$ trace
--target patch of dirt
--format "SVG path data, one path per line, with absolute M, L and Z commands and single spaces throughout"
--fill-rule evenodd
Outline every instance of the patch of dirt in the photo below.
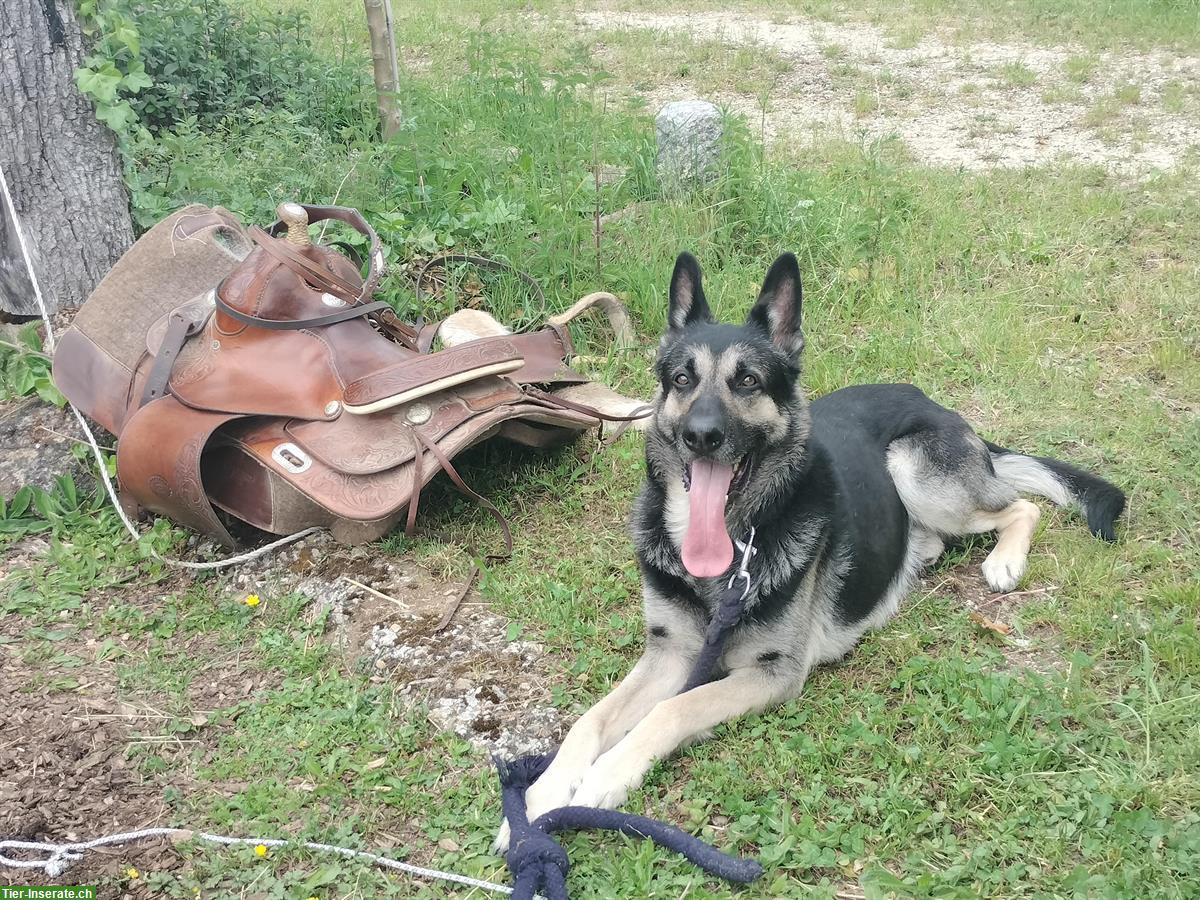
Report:
M 50 547 L 48 540 L 42 535 L 34 534 L 15 541 L 0 553 L 0 580 L 4 579 L 7 575 L 20 569 L 28 567 L 33 559 L 46 553 Z M 0 617 L 0 633 L 3 632 L 4 619 Z
M 141 772 L 129 749 L 147 741 L 168 764 L 170 784 L 179 790 L 237 792 L 244 784 L 189 784 L 194 744 L 210 745 L 220 735 L 209 720 L 213 710 L 227 707 L 271 685 L 270 672 L 246 678 L 239 648 L 221 647 L 208 635 L 181 636 L 188 654 L 207 660 L 203 675 L 189 682 L 185 712 L 174 714 L 178 699 L 133 696 L 121 688 L 113 663 L 89 661 L 84 670 L 53 658 L 21 659 L 27 623 L 12 615 L 0 617 L 0 703 L 6 711 L 5 729 L 0 734 L 0 837 L 61 842 L 89 838 L 100 834 L 173 824 L 164 795 L 165 782 Z M 553 670 L 537 643 L 507 639 L 508 622 L 468 596 L 452 623 L 440 634 L 433 629 L 461 588 L 461 581 L 448 582 L 410 561 L 379 556 L 376 548 L 340 546 L 323 534 L 234 570 L 211 584 L 215 603 L 255 592 L 268 599 L 294 590 L 312 599 L 305 615 L 327 618 L 327 639 L 340 648 L 346 665 L 366 671 L 374 682 L 396 685 L 396 695 L 426 709 L 431 721 L 488 751 L 514 755 L 546 750 L 562 736 L 564 722 L 550 702 L 548 682 Z M 143 881 L 127 877 L 129 867 L 151 872 L 186 864 L 166 840 L 143 842 L 92 854 L 57 878 L 23 872 L 23 883 L 108 884 L 112 896 L 139 898 L 153 896 Z M 187 589 L 193 575 L 182 571 L 148 592 L 131 587 L 94 592 L 88 599 L 95 615 L 114 601 L 152 604 L 164 594 Z M 3 555 L 4 570 L 17 569 L 47 550 L 46 540 L 34 535 L 9 546 Z M 92 659 L 97 645 L 88 627 L 55 644 L 55 650 Z M 216 552 L 202 538 L 191 541 L 186 555 Z M 165 724 L 188 716 L 192 728 L 181 736 Z M 120 648 L 134 653 L 141 642 L 126 635 L 114 638 Z
M 453 732 L 489 754 L 511 757 L 544 752 L 557 744 L 565 732 L 565 718 L 551 702 L 549 684 L 554 672 L 540 644 L 524 640 L 507 640 L 508 621 L 477 604 L 464 604 L 455 619 L 442 632 L 434 632 L 437 616 L 399 613 L 389 617 L 390 621 L 374 625 L 361 649 L 373 672 L 372 679 L 398 684 L 398 697 L 427 705 L 429 720 L 440 729 Z
M 985 637 L 990 638 L 1003 655 L 1009 668 L 1030 670 L 1042 675 L 1065 672 L 1069 665 L 1062 653 L 1057 633 L 1052 627 L 1044 625 L 1029 626 L 1022 622 L 1021 611 L 1031 601 L 1053 595 L 1054 586 L 1046 586 L 1000 594 L 993 591 L 986 583 L 979 568 L 980 558 L 967 565 L 940 574 L 940 587 L 952 591 L 971 612 L 972 621 Z
M 0 836 L 6 839 L 66 841 L 84 840 L 103 833 L 164 825 L 167 810 L 162 798 L 162 785 L 141 775 L 126 759 L 134 719 L 126 716 L 115 699 L 115 679 L 93 671 L 89 697 L 56 690 L 46 682 L 47 666 L 30 669 L 4 645 L 0 645 L 0 705 L 5 711 L 5 726 L 0 735 Z M 180 864 L 179 856 L 163 853 L 161 843 L 152 841 L 90 854 L 62 876 L 52 878 L 30 869 L 9 881 L 33 884 L 86 884 L 119 879 L 129 866 L 140 867 L 143 857 L 149 866 L 159 870 Z M 135 891 L 127 896 L 151 896 Z M 41 858 L 36 853 L 23 858 Z
M 380 556 L 370 547 L 343 547 L 324 534 L 236 570 L 228 582 L 235 595 L 256 592 L 265 596 L 294 590 L 312 599 L 310 617 L 328 616 L 328 637 L 341 651 L 348 665 L 365 668 L 374 681 L 395 684 L 399 698 L 427 706 L 429 719 L 436 727 L 455 733 L 489 754 L 516 756 L 549 750 L 565 733 L 563 714 L 550 703 L 549 686 L 555 667 L 544 659 L 541 646 L 531 641 L 508 639 L 508 620 L 491 612 L 470 593 L 447 628 L 436 632 L 435 627 L 462 588 L 461 581 L 448 582 L 410 561 Z
M 800 146 L 813 137 L 841 136 L 870 141 L 896 134 L 917 158 L 932 164 L 979 170 L 1035 166 L 1063 159 L 1100 166 L 1129 177 L 1175 168 L 1200 145 L 1200 100 L 1180 86 L 1195 84 L 1200 74 L 1200 57 L 1129 52 L 1089 54 L 1077 47 L 987 43 L 953 44 L 932 35 L 909 47 L 890 46 L 882 28 L 869 24 L 828 24 L 793 17 L 777 22 L 729 13 L 655 14 L 596 11 L 579 14 L 580 23 L 593 29 L 635 29 L 686 33 L 696 38 L 770 49 L 789 65 L 771 89 L 764 113 L 760 97 L 720 90 L 706 97 L 763 127 L 764 139 Z M 654 110 L 666 102 L 697 96 L 689 82 L 657 85 L 643 94 Z M 1090 70 L 1081 81 L 1068 78 L 1068 60 L 1090 59 Z M 1173 112 L 1163 106 L 1170 91 Z

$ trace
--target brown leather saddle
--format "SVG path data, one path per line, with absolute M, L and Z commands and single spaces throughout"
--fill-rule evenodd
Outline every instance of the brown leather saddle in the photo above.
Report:
M 77 407 L 117 436 L 117 472 L 124 501 L 161 514 L 231 546 L 235 543 L 218 510 L 268 532 L 287 535 L 312 526 L 328 527 L 339 541 L 358 542 L 382 537 L 405 515 L 412 531 L 423 486 L 442 470 L 473 497 L 449 461 L 462 450 L 495 435 L 540 448 L 570 439 L 609 416 L 554 393 L 588 381 L 566 365 L 573 348 L 562 320 L 534 332 L 489 336 L 430 352 L 431 327 L 422 334 L 399 319 L 387 304 L 371 299 L 384 271 L 379 237 L 356 210 L 290 203 L 280 206 L 281 220 L 268 229 L 246 228 L 226 210 L 192 206 L 172 215 L 139 239 L 98 286 L 60 341 L 52 364 L 56 385 Z M 369 239 L 368 275 L 336 249 L 311 243 L 309 225 L 338 219 Z

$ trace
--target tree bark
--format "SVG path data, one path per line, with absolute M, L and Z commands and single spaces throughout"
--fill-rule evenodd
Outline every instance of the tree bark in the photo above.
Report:
M 391 11 L 390 0 L 364 0 L 370 39 L 374 78 L 377 92 L 377 104 L 381 122 L 382 137 L 386 140 L 390 139 L 398 129 L 401 121 L 400 112 L 396 96 L 399 78 L 398 60 Z
M 132 227 L 114 134 L 96 119 L 92 103 L 75 88 L 74 73 L 83 58 L 82 36 L 71 0 L 0 0 L 0 167 L 4 171 L 46 301 L 51 309 L 79 305 L 132 242 Z M 25 268 L 11 223 L 0 228 L 0 310 L 19 315 L 36 315 L 36 303 L 26 280 L 15 274 Z

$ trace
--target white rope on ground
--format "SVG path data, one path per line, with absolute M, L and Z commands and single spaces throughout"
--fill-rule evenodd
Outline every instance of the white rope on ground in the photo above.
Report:
M 53 354 L 56 342 L 50 318 L 26 241 L 23 229 L 12 199 L 4 171 L 0 167 L 0 188 L 12 219 L 22 255 L 46 332 L 46 348 Z M 197 562 L 168 558 L 161 555 L 152 548 L 148 548 L 150 555 L 164 564 L 192 570 L 211 570 L 224 568 L 247 562 L 320 531 L 319 527 L 312 527 L 282 538 L 248 552 L 216 561 Z M 77 421 L 91 448 L 111 503 L 134 542 L 140 542 L 141 535 L 120 504 L 100 447 L 91 429 L 74 404 L 68 401 Z
M 514 891 L 511 887 L 484 880 L 414 865 L 370 852 L 310 841 L 301 842 L 266 838 L 237 838 L 177 828 L 157 827 L 105 836 L 88 841 L 62 844 L 13 840 L 0 841 L 0 865 L 18 869 L 41 869 L 49 878 L 58 878 L 73 864 L 81 860 L 87 851 L 107 846 L 121 845 L 153 837 L 203 841 L 220 845 L 261 845 L 267 847 L 292 847 L 337 854 L 348 859 L 365 859 L 379 866 L 429 880 L 442 880 L 507 895 Z M 6 855 L 8 850 L 38 851 L 49 855 L 41 859 L 14 859 Z

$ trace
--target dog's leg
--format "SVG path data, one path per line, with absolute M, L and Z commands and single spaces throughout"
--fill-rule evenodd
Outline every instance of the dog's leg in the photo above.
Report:
M 997 543 L 982 565 L 982 571 L 986 581 L 994 591 L 1007 592 L 1015 589 L 1025 571 L 1032 538 L 1041 514 L 1039 508 L 1030 501 L 1019 499 L 996 513 L 977 513 L 971 524 L 971 531 L 982 532 L 994 530 L 998 533 Z
M 617 687 L 583 715 L 570 730 L 549 768 L 526 792 L 527 810 L 531 821 L 546 812 L 569 803 L 580 780 L 599 756 L 619 741 L 662 700 L 677 693 L 685 684 L 692 659 L 677 649 L 669 646 L 648 650 Z M 509 841 L 509 827 L 506 820 L 502 825 L 495 841 L 495 850 L 505 852 Z
M 747 713 L 760 711 L 795 694 L 799 687 L 794 679 L 779 679 L 754 666 L 735 671 L 725 678 L 663 700 L 622 740 L 600 757 L 587 772 L 572 798 L 572 804 L 604 808 L 615 808 L 624 802 L 629 791 L 639 786 L 652 765 L 692 739 L 703 735 L 720 723 Z

